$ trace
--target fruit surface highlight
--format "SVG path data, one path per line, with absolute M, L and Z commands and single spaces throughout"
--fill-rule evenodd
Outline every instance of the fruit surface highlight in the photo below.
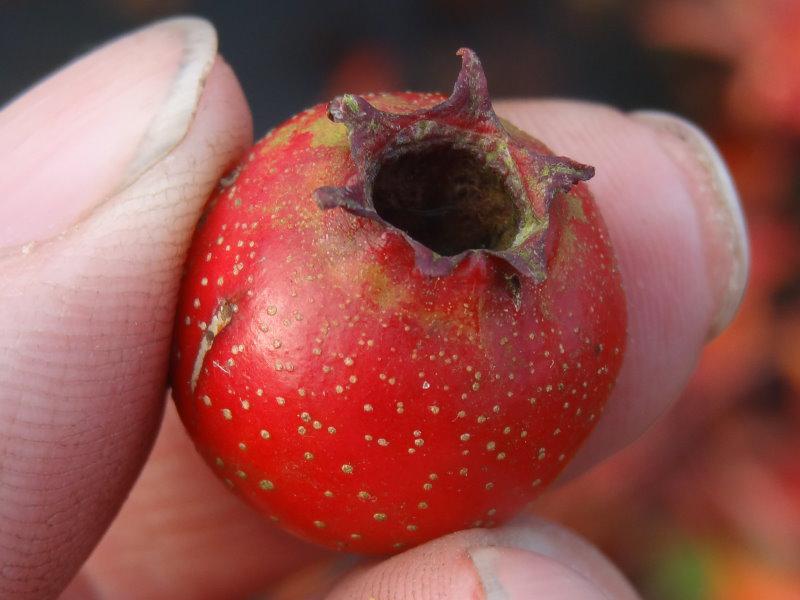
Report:
M 294 116 L 264 137 L 211 197 L 193 240 L 179 300 L 172 370 L 173 395 L 183 421 L 202 456 L 231 489 L 264 514 L 305 539 L 353 552 L 390 553 L 459 529 L 494 525 L 513 516 L 556 477 L 594 426 L 613 387 L 624 353 L 626 325 L 625 298 L 604 224 L 585 183 L 594 170 L 562 157 L 493 114 L 481 65 L 472 50 L 461 49 L 462 68 L 451 97 L 410 92 L 340 97 Z

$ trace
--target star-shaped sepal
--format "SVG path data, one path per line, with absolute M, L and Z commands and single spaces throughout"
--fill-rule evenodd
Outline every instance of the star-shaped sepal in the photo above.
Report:
M 484 73 L 477 55 L 471 49 L 463 48 L 458 51 L 463 63 L 452 93 L 446 100 L 431 108 L 403 114 L 395 114 L 379 110 L 362 97 L 350 94 L 339 96 L 329 103 L 328 113 L 331 120 L 347 126 L 352 158 L 357 169 L 357 177 L 346 187 L 325 187 L 315 190 L 315 199 L 322 209 L 342 208 L 362 217 L 371 219 L 400 234 L 414 250 L 417 268 L 427 276 L 446 276 L 468 256 L 485 260 L 489 255 L 503 260 L 521 275 L 541 282 L 546 276 L 544 249 L 544 238 L 549 222 L 549 206 L 558 195 L 569 190 L 578 182 L 593 177 L 594 169 L 567 158 L 540 152 L 510 136 L 493 110 Z M 382 164 L 409 152 L 442 145 L 469 152 L 500 176 L 520 216 L 517 230 L 512 242 L 503 248 L 468 248 L 454 255 L 441 255 L 384 219 L 377 211 L 372 200 L 372 186 Z

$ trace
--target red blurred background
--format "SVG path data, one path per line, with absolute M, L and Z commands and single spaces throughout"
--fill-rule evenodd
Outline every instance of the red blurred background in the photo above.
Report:
M 233 4 L 204 1 L 92 0 L 72 3 L 22 2 L 0 3 L 0 101 L 5 101 L 65 59 L 114 34 L 165 14 L 187 11 L 206 15 L 218 25 L 223 53 L 242 78 L 259 134 L 296 110 L 340 92 L 406 88 L 447 90 L 458 65 L 452 51 L 463 44 L 473 46 L 483 58 L 495 96 L 570 95 L 611 103 L 626 108 L 659 108 L 681 113 L 707 129 L 729 163 L 747 214 L 752 248 L 752 272 L 745 300 L 733 325 L 707 348 L 689 388 L 669 415 L 632 447 L 579 480 L 540 499 L 536 511 L 570 526 L 602 548 L 621 568 L 646 598 L 656 600 L 800 600 L 800 173 L 800 0 L 569 0 L 547 3 L 467 0 L 279 3 L 243 2 Z M 320 564 L 286 584 L 274 598 L 302 598 L 306 584 L 331 572 Z

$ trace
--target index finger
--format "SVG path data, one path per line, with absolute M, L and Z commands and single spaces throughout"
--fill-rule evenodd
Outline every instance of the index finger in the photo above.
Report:
M 603 417 L 561 477 L 572 477 L 634 441 L 670 406 L 684 388 L 705 342 L 724 328 L 732 318 L 744 291 L 750 260 L 742 210 L 728 170 L 710 139 L 693 125 L 677 117 L 663 114 L 626 115 L 605 106 L 566 101 L 511 101 L 498 106 L 498 113 L 547 143 L 556 152 L 596 166 L 596 175 L 589 183 L 608 228 L 626 293 L 628 313 L 628 341 L 624 363 Z

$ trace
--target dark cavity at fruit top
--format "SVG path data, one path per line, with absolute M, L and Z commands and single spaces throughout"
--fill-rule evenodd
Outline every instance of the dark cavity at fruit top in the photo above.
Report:
M 325 209 L 340 207 L 399 230 L 415 251 L 417 269 L 429 276 L 447 275 L 470 253 L 496 256 L 511 265 L 522 276 L 542 281 L 546 276 L 543 249 L 550 204 L 559 193 L 569 190 L 576 182 L 593 177 L 594 169 L 564 157 L 542 153 L 510 136 L 492 108 L 483 68 L 474 51 L 462 47 L 458 53 L 462 59 L 462 67 L 450 97 L 434 107 L 405 114 L 395 114 L 379 110 L 362 97 L 345 93 L 329 103 L 329 119 L 347 125 L 352 157 L 359 176 L 345 187 L 322 187 L 314 193 L 319 206 Z

